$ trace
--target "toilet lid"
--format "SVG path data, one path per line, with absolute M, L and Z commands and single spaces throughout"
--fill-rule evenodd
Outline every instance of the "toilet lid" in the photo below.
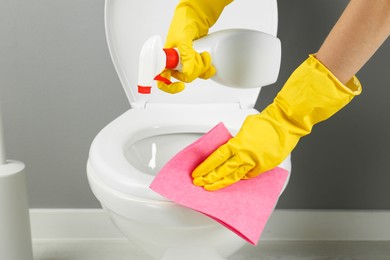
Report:
M 232 88 L 221 85 L 211 80 L 204 80 L 198 79 L 191 83 L 186 85 L 186 89 L 180 93 L 174 95 L 163 92 L 154 86 L 151 94 L 139 94 L 137 85 L 139 54 L 144 42 L 154 35 L 159 35 L 165 40 L 177 1 L 146 0 L 142 1 L 116 0 L 106 0 L 105 13 L 105 24 L 106 34 L 109 50 L 115 67 L 130 103 L 133 108 L 137 107 L 142 108 L 150 103 L 159 104 L 184 104 L 237 103 L 243 108 L 253 108 L 261 88 L 243 89 Z M 277 30 L 277 5 L 276 0 L 248 0 L 244 1 L 234 1 L 226 7 L 221 16 L 210 32 L 233 28 L 243 28 L 261 31 L 276 36 Z

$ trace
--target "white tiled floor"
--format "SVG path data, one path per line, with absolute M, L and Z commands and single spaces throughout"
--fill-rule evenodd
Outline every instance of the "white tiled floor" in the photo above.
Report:
M 346 242 L 328 241 L 324 242 L 318 241 L 261 241 L 257 247 L 250 246 L 246 246 L 227 260 L 390 260 L 390 241 L 368 242 Z M 127 240 L 117 239 L 112 240 L 33 240 L 34 260 L 154 260 L 133 246 Z

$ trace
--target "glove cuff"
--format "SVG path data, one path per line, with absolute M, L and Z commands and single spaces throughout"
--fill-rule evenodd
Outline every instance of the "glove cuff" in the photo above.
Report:
M 308 59 L 299 66 L 290 77 L 269 108 L 271 113 L 278 114 L 280 118 L 283 118 L 284 124 L 288 124 L 289 132 L 299 136 L 303 136 L 310 133 L 314 125 L 329 118 L 350 102 L 355 96 L 360 94 L 362 90 L 359 80 L 354 76 L 347 84 L 343 84 L 318 60 L 311 54 Z
M 322 73 L 329 76 L 330 78 L 339 89 L 344 92 L 350 94 L 354 96 L 360 95 L 362 91 L 362 87 L 360 82 L 356 76 L 353 76 L 345 85 L 341 82 L 339 80 L 329 69 L 316 58 L 314 54 L 310 54 L 308 59 L 307 60 L 308 66 L 310 66 Z

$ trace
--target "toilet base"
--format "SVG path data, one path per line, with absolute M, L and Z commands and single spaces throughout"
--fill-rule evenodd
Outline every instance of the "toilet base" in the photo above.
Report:
M 183 248 L 171 248 L 166 251 L 161 259 L 162 260 L 199 260 L 199 259 L 206 260 L 226 260 L 226 258 L 222 257 L 215 249 L 211 248 L 205 248 L 189 247 L 185 247 Z

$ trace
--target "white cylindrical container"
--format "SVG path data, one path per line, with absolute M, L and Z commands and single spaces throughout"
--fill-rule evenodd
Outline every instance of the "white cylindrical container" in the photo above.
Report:
M 30 223 L 27 191 L 26 184 L 25 167 L 24 162 L 9 160 L 0 166 L 0 259 L 9 260 L 33 260 Z
M 2 114 L 0 108 L 0 260 L 33 260 L 30 222 L 25 169 L 25 163 L 18 161 L 6 159 L 5 146 L 3 128 Z

